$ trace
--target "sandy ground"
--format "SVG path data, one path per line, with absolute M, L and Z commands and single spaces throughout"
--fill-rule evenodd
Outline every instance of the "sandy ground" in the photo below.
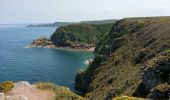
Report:
M 6 99 L 4 100 L 55 100 L 55 93 L 54 93 L 51 91 L 37 89 L 34 85 L 24 84 L 20 83 L 22 84 L 15 84 L 15 86 L 10 92 L 5 95 L 5 97 Z

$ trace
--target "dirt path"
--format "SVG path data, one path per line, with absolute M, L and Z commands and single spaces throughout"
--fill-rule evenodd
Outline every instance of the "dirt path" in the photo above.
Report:
M 15 100 L 55 100 L 55 93 L 54 93 L 51 91 L 37 89 L 34 85 L 31 85 L 27 82 L 19 82 L 17 83 L 16 83 L 14 88 L 8 93 L 5 95 L 5 97 L 6 99 L 4 100 L 12 100 L 10 99 Z

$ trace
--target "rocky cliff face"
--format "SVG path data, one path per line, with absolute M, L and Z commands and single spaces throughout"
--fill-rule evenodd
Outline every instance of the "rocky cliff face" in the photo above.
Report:
M 150 98 L 168 100 L 168 94 L 170 91 L 169 85 L 170 83 L 170 57 L 169 53 L 170 49 L 170 17 L 156 17 L 152 18 L 136 18 L 124 19 L 119 21 L 115 23 L 110 33 L 103 38 L 97 45 L 95 52 L 96 56 L 94 60 L 90 66 L 83 72 L 78 73 L 76 77 L 76 88 L 84 92 L 87 98 L 96 100 L 105 99 L 107 100 L 120 95 L 125 95 L 141 97 L 146 97 Z
M 167 93 L 170 93 L 170 83 L 169 85 L 170 81 L 170 51 L 165 51 L 161 53 L 157 56 L 148 61 L 145 65 L 144 63 L 145 70 L 144 68 L 143 79 L 143 84 L 145 84 L 146 88 L 150 93 L 148 96 L 155 99 L 156 100 L 164 99 L 168 99 L 169 94 Z
M 65 46 L 81 46 L 79 45 L 86 46 L 95 46 L 96 44 L 101 38 L 104 34 L 108 33 L 111 28 L 113 24 L 112 23 L 106 24 L 97 24 L 99 25 L 85 24 L 81 23 L 79 24 L 75 24 L 71 25 L 63 26 L 59 28 L 52 34 L 51 38 L 52 42 L 56 44 L 56 45 Z

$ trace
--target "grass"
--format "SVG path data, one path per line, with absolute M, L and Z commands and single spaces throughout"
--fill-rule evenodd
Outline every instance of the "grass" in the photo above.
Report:
M 161 92 L 166 92 L 170 91 L 170 85 L 169 85 L 166 83 L 162 84 L 161 84 L 157 86 L 156 86 L 155 90 Z
M 52 83 L 46 82 L 37 82 L 39 83 L 35 83 L 35 84 L 38 89 L 47 90 L 53 91 L 56 95 L 56 100 L 84 100 L 84 98 L 80 96 L 79 96 L 71 91 L 67 88 L 66 87 L 58 86 Z
M 123 96 L 118 96 L 120 97 L 116 97 L 111 100 L 144 100 L 146 99 L 133 97 Z

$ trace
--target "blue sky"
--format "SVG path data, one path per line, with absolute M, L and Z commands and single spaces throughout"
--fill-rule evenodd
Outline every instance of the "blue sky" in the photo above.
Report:
M 46 23 L 58 21 L 74 21 L 91 20 L 112 19 L 119 19 L 127 17 L 149 16 L 170 16 L 170 0 L 0 0 L 0 24 L 7 24 L 28 23 Z

